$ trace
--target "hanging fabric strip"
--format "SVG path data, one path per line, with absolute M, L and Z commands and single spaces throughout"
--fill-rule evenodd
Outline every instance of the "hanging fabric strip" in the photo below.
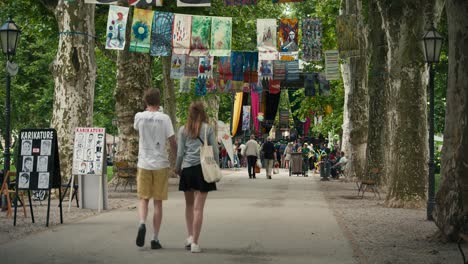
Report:
M 297 52 L 298 50 L 298 21 L 299 20 L 295 19 L 282 18 L 280 21 L 278 40 L 278 46 L 280 47 L 280 51 L 283 52 Z
M 211 0 L 177 0 L 177 7 L 207 7 L 211 6 Z
M 244 105 L 243 108 L 242 128 L 243 131 L 250 130 L 250 106 L 246 105 Z
M 195 57 L 186 55 L 186 62 L 184 72 L 184 76 L 186 77 L 190 77 L 194 78 L 198 76 L 199 57 Z
M 198 73 L 198 77 L 207 78 L 211 78 L 213 77 L 212 70 L 213 69 L 212 60 L 213 57 L 207 56 L 202 56 L 204 57 L 199 57 Z
M 339 63 L 338 61 L 339 55 L 337 50 L 328 50 L 324 52 L 325 54 L 325 71 L 326 79 L 329 80 L 338 80 L 339 78 Z
M 276 28 L 277 29 L 276 19 L 257 19 L 257 47 L 259 54 L 259 60 L 275 60 L 278 58 L 278 54 L 276 46 L 277 38 Z
M 134 10 L 130 44 L 129 51 L 138 52 L 149 53 L 151 37 L 151 29 L 153 17 L 153 10 L 139 9 L 134 9 Z
M 183 77 L 184 77 L 185 71 L 186 59 L 186 55 L 182 55 L 172 54 L 171 63 L 171 69 L 170 78 L 173 79 L 179 79 Z
M 284 61 L 280 61 L 276 60 L 274 61 L 273 62 L 273 80 L 283 80 L 285 79 L 286 69 L 285 63 Z
M 260 98 L 260 94 L 256 92 L 252 92 L 251 95 L 251 99 L 252 115 L 255 132 L 259 132 L 259 122 L 258 118 Z
M 311 120 L 308 116 L 306 119 L 306 122 L 304 124 L 304 136 L 307 137 L 308 135 L 308 133 L 310 129 L 311 124 Z
M 206 95 L 207 91 L 206 82 L 206 78 L 198 77 L 196 80 L 195 95 L 198 96 L 202 96 Z
M 259 71 L 258 76 L 259 74 L 259 79 L 272 79 L 273 75 L 273 69 L 272 60 L 261 60 L 260 63 Z
M 322 24 L 320 19 L 316 18 L 303 18 L 302 21 L 302 44 L 303 60 L 308 61 L 322 61 L 322 56 L 321 54 L 322 50 L 322 44 L 321 40 L 322 34 Z
M 180 80 L 180 92 L 183 93 L 189 93 L 190 91 L 191 78 L 182 77 Z
M 219 58 L 218 69 L 220 77 L 220 79 L 225 80 L 232 80 L 233 76 L 231 67 L 231 56 L 224 56 L 226 57 L 221 57 Z
M 109 11 L 107 25 L 107 30 L 106 49 L 124 50 L 125 45 L 125 41 L 126 29 L 129 7 L 124 7 L 112 5 L 109 7 Z
M 286 70 L 286 81 L 294 81 L 299 80 L 299 61 L 295 60 L 293 61 L 287 61 L 285 62 Z
M 231 132 L 232 136 L 235 136 L 237 132 L 240 116 L 242 108 L 243 94 L 242 92 L 239 92 L 235 94 L 235 98 L 233 104 L 233 110 L 231 124 L 232 124 L 232 128 Z
M 190 53 L 191 56 L 208 56 L 209 52 L 211 21 L 211 17 L 205 16 L 192 16 L 192 25 Z
M 257 4 L 257 0 L 224 0 L 224 5 L 227 6 L 233 6 L 250 5 L 255 5 Z
M 135 6 L 137 8 L 145 8 L 153 6 L 163 6 L 163 0 L 128 0 L 128 4 L 131 6 Z
M 230 56 L 231 49 L 232 35 L 232 17 L 212 17 L 211 34 L 210 56 Z
M 237 81 L 243 81 L 243 68 L 244 66 L 243 61 L 244 63 L 243 56 L 243 52 L 234 51 L 232 52 L 231 53 L 231 67 L 233 76 L 232 80 Z
M 151 56 L 170 56 L 172 52 L 172 28 L 174 17 L 174 13 L 155 11 L 153 19 L 152 29 L 151 44 L 150 52 Z
M 249 83 L 257 83 L 258 81 L 258 52 L 243 52 L 244 78 L 244 82 Z
M 191 21 L 192 17 L 191 15 L 175 14 L 174 18 L 173 31 L 172 43 L 173 49 L 173 53 L 180 54 L 189 54 L 190 50 L 191 28 Z

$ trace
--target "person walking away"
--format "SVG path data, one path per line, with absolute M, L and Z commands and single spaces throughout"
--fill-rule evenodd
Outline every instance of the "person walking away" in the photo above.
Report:
M 289 164 L 291 157 L 292 148 L 292 144 L 293 143 L 289 142 L 284 151 L 284 162 L 285 160 L 284 168 L 289 169 Z
M 226 148 L 223 146 L 221 149 L 221 154 L 222 164 L 222 168 L 226 168 L 228 167 L 227 164 L 228 163 L 227 160 L 227 156 L 228 156 Z
M 262 146 L 262 150 L 265 161 L 266 175 L 267 179 L 272 179 L 272 172 L 273 166 L 275 159 L 275 147 L 273 143 L 271 142 L 271 138 L 267 136 L 267 140 Z
M 245 145 L 245 154 L 247 157 L 247 164 L 248 174 L 250 179 L 254 179 L 256 178 L 255 171 L 255 165 L 257 160 L 260 156 L 259 151 L 260 147 L 258 143 L 255 140 L 255 135 L 251 135 L 249 140 Z
M 233 167 L 240 168 L 240 161 L 238 155 L 238 143 L 235 143 L 233 146 L 233 157 L 234 159 L 233 163 Z
M 144 94 L 144 100 L 146 107 L 146 111 L 135 114 L 134 123 L 134 128 L 139 132 L 139 148 L 137 168 L 137 190 L 139 201 L 139 209 L 138 209 L 140 224 L 137 234 L 136 243 L 137 247 L 144 247 L 146 228 L 145 224 L 148 213 L 148 204 L 150 199 L 153 199 L 154 208 L 153 221 L 153 226 L 154 234 L 151 243 L 151 249 L 162 249 L 158 236 L 162 220 L 163 207 L 162 209 L 162 201 L 167 200 L 168 194 L 168 178 L 170 165 L 166 149 L 166 142 L 169 141 L 171 149 L 175 152 L 177 148 L 173 127 L 169 116 L 159 111 L 160 105 L 160 89 L 147 89 Z
M 185 215 L 188 237 L 185 241 L 185 247 L 193 253 L 198 253 L 202 251 L 199 245 L 199 238 L 202 226 L 205 202 L 207 198 L 208 192 L 217 190 L 215 183 L 207 183 L 203 176 L 200 158 L 200 148 L 204 143 L 206 132 L 207 144 L 213 146 L 213 155 L 214 160 L 219 162 L 218 156 L 219 152 L 215 135 L 214 129 L 208 125 L 208 118 L 204 108 L 203 102 L 192 102 L 188 110 L 189 114 L 186 124 L 179 129 L 178 134 L 178 146 L 176 162 L 176 173 L 180 175 L 179 190 L 184 192 L 185 200 Z

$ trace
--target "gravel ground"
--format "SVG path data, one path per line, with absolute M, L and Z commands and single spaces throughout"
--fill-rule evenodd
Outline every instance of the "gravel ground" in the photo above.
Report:
M 372 192 L 366 194 L 364 199 L 358 199 L 356 186 L 354 182 L 347 183 L 333 180 L 328 182 L 320 182 L 321 187 L 330 206 L 334 212 L 344 232 L 351 242 L 356 256 L 363 264 L 372 263 L 385 264 L 410 263 L 415 264 L 419 263 L 430 264 L 462 264 L 463 260 L 458 250 L 456 243 L 444 243 L 431 241 L 430 237 L 435 234 L 438 230 L 434 223 L 426 220 L 426 210 L 385 208 L 382 200 L 377 199 Z M 468 252 L 468 247 L 464 244 L 463 249 Z M 386 194 L 381 194 L 383 198 Z

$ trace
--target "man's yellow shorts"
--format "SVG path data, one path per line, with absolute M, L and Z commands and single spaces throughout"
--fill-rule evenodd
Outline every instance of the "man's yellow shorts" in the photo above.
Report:
M 139 199 L 149 199 L 153 198 L 155 200 L 168 200 L 168 182 L 169 168 L 167 168 L 156 170 L 146 170 L 138 167 L 137 178 L 137 193 Z

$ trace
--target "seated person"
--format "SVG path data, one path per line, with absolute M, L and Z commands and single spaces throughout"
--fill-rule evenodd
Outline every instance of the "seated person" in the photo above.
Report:
M 332 166 L 332 172 L 331 172 L 333 177 L 336 177 L 340 174 L 338 173 L 344 171 L 345 167 L 348 162 L 348 160 L 345 156 L 345 153 L 343 152 L 341 152 L 341 157 L 337 163 Z

